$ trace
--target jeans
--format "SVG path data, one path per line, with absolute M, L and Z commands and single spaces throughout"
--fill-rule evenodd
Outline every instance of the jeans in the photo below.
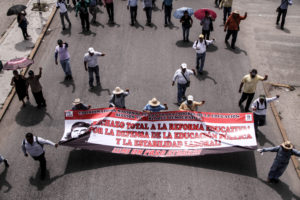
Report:
M 268 177 L 269 180 L 273 180 L 277 181 L 282 174 L 283 174 L 286 169 L 288 165 L 288 161 L 287 163 L 282 163 L 276 160 L 274 160 L 274 161 L 269 172 Z
M 98 85 L 100 85 L 100 80 L 99 71 L 99 67 L 98 65 L 95 67 L 88 67 L 89 77 L 89 83 L 90 87 L 93 87 L 93 82 L 94 80 L 93 73 L 95 73 L 97 84 Z
M 266 115 L 258 115 L 254 113 L 254 123 L 255 131 L 257 131 L 258 126 L 262 126 L 265 125 L 266 117 Z
M 243 92 L 241 97 L 239 101 L 239 105 L 240 105 L 247 99 L 246 105 L 245 107 L 245 111 L 248 112 L 249 112 L 249 108 L 252 101 L 255 93 L 245 93 Z
M 286 13 L 287 15 L 287 9 L 279 9 L 278 15 L 277 18 L 277 22 L 275 23 L 279 24 L 280 18 L 282 14 L 281 27 L 282 28 L 283 28 L 285 23 Z
M 96 21 L 97 7 L 98 6 L 90 6 L 89 9 L 90 14 L 91 12 L 92 17 L 91 21 L 94 22 Z
M 234 48 L 235 46 L 236 41 L 238 33 L 238 30 L 227 30 L 227 35 L 226 33 L 225 41 L 229 41 L 228 40 L 232 34 L 232 36 L 231 47 Z
M 178 82 L 177 86 L 178 86 L 177 101 L 179 104 L 183 101 L 183 97 L 185 97 L 185 93 L 187 88 L 187 84 L 179 84 Z
M 165 4 L 164 8 L 165 16 L 165 24 L 171 23 L 171 19 L 172 5 L 170 6 L 166 6 Z
M 32 92 L 33 95 L 38 106 L 39 107 L 46 106 L 46 102 L 43 96 L 43 95 L 42 91 L 38 92 Z
M 41 176 L 41 178 L 44 178 L 46 174 L 46 165 L 45 152 L 43 153 L 39 156 L 35 157 L 33 157 L 33 159 L 40 162 Z
M 183 34 L 183 39 L 184 41 L 188 41 L 189 39 L 189 33 L 190 27 L 186 27 L 182 26 Z
M 60 13 L 61 22 L 64 30 L 65 26 L 64 19 L 65 17 L 68 22 L 70 26 L 71 23 L 69 19 L 67 11 L 63 13 Z
M 231 9 L 233 8 L 229 7 L 224 7 L 223 10 L 223 15 L 224 13 L 223 19 L 224 25 L 226 22 L 226 18 L 230 16 L 231 13 Z
M 146 13 L 147 21 L 148 24 L 151 24 L 152 8 L 150 7 L 145 7 L 144 9 Z
M 204 64 L 205 62 L 206 52 L 202 53 L 201 55 L 201 53 L 197 53 L 196 56 L 196 69 L 199 71 L 197 72 L 202 72 L 203 70 Z M 200 64 L 200 69 L 199 67 Z M 201 61 L 201 65 L 200 63 Z
M 108 3 L 110 4 L 106 4 L 107 14 L 108 12 L 109 20 L 110 22 L 114 22 L 114 4 L 112 3 Z
M 203 30 L 202 28 L 202 34 L 204 35 L 204 39 L 209 40 L 210 34 L 211 31 L 209 30 Z
M 88 32 L 90 28 L 89 19 L 89 13 L 80 13 L 80 16 L 82 28 L 83 31 L 86 27 L 86 29 Z
M 64 71 L 66 76 L 72 76 L 72 74 L 70 66 L 70 60 L 68 59 L 64 60 L 60 60 L 61 65 L 63 70 Z
M 133 25 L 136 21 L 137 13 L 137 6 L 133 6 L 135 7 L 130 7 L 131 22 Z

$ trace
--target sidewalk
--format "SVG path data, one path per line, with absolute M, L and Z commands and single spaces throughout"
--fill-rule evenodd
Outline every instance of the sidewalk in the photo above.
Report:
M 8 60 L 19 57 L 27 57 L 35 45 L 35 43 L 37 40 L 52 11 L 55 6 L 56 0 L 45 0 L 40 3 L 47 3 L 49 7 L 48 11 L 44 12 L 32 11 L 33 3 L 36 3 L 36 0 L 30 0 L 27 4 L 27 8 L 26 10 L 27 16 L 26 16 L 29 23 L 28 28 L 28 33 L 31 37 L 31 39 L 26 41 L 23 38 L 22 33 L 15 20 L 7 31 L 0 40 L 0 59 L 4 65 Z M 12 71 L 8 71 L 5 70 L 0 73 L 1 97 L 0 95 L 0 110 L 4 103 L 12 88 L 10 85 L 10 83 L 12 76 Z

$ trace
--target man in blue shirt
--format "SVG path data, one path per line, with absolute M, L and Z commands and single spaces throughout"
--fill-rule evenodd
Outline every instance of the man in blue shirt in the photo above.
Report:
M 171 24 L 171 20 L 172 4 L 173 0 L 163 0 L 162 7 L 163 10 L 164 8 L 165 16 L 165 25 L 164 25 L 165 27 L 169 25 L 167 24 Z
M 279 25 L 279 23 L 281 15 L 282 15 L 281 25 L 281 29 L 284 30 L 285 19 L 287 12 L 288 6 L 291 5 L 292 5 L 292 0 L 281 0 L 281 4 L 280 5 L 277 9 L 278 14 L 276 24 Z
M 153 98 L 153 99 L 149 101 L 147 105 L 144 107 L 143 111 L 146 112 L 160 112 L 162 110 L 168 110 L 167 104 L 161 105 L 159 101 L 155 98 Z

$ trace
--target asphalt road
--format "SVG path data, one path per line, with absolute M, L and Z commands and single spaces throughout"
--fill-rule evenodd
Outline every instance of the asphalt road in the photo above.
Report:
M 173 74 L 182 62 L 186 62 L 191 69 L 195 65 L 195 52 L 190 46 L 181 44 L 182 32 L 178 20 L 173 19 L 174 28 L 163 28 L 163 13 L 159 10 L 153 12 L 153 28 L 145 26 L 145 14 L 139 4 L 138 17 L 139 27 L 129 27 L 129 13 L 126 9 L 126 1 L 117 1 L 115 5 L 115 20 L 117 25 L 113 27 L 107 26 L 107 12 L 101 7 L 102 14 L 97 16 L 101 25 L 91 27 L 92 34 L 86 35 L 81 33 L 80 21 L 74 17 L 74 12 L 69 13 L 72 23 L 72 30 L 62 32 L 58 13 L 54 18 L 49 31 L 35 58 L 35 64 L 31 67 L 38 73 L 38 67 L 43 67 L 43 75 L 41 79 L 48 107 L 46 111 L 37 110 L 32 96 L 30 105 L 21 109 L 21 103 L 15 98 L 1 123 L 0 152 L 9 160 L 11 167 L 6 171 L 2 165 L 0 176 L 0 199 L 151 199 L 300 199 L 300 183 L 291 162 L 279 185 L 270 185 L 265 182 L 268 171 L 274 157 L 273 153 L 265 153 L 262 158 L 257 152 L 247 152 L 199 157 L 158 159 L 115 155 L 106 153 L 73 149 L 65 147 L 46 147 L 46 155 L 49 172 L 47 180 L 41 182 L 39 179 L 38 164 L 29 157 L 25 158 L 20 148 L 25 132 L 31 131 L 35 134 L 53 141 L 60 141 L 64 128 L 64 118 L 63 111 L 70 108 L 72 100 L 78 97 L 94 107 L 108 107 L 109 93 L 117 86 L 130 89 L 131 95 L 126 99 L 127 108 L 141 110 L 151 97 L 156 97 L 163 103 L 167 103 L 170 110 L 176 110 L 176 87 L 171 86 Z M 237 92 L 241 77 L 251 69 L 248 55 L 245 49 L 246 44 L 240 39 L 243 35 L 243 29 L 238 39 L 236 52 L 228 49 L 225 44 L 221 16 L 214 23 L 215 30 L 211 36 L 216 38 L 216 45 L 209 48 L 206 59 L 205 76 L 193 78 L 187 94 L 191 94 L 198 100 L 204 100 L 208 102 L 199 110 L 213 112 L 239 112 L 238 101 L 241 95 Z M 101 88 L 88 91 L 88 74 L 84 71 L 83 56 L 90 46 L 107 54 L 99 59 L 101 82 Z M 54 64 L 54 49 L 58 38 L 69 43 L 74 83 L 63 82 L 64 75 L 60 66 Z M 269 113 L 268 125 L 258 139 L 258 145 L 272 145 L 282 140 L 271 113 Z M 186 0 L 185 5 L 193 8 L 212 7 L 214 2 L 190 0 Z M 201 30 L 199 21 L 195 20 L 190 35 L 190 40 L 196 39 Z M 182 1 L 174 1 L 174 9 L 183 6 Z M 220 16 L 221 11 L 217 10 Z

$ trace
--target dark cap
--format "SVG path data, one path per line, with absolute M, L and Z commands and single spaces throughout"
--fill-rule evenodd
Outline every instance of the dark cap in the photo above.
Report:
M 252 69 L 250 72 L 250 73 L 257 74 L 257 70 L 256 69 Z

